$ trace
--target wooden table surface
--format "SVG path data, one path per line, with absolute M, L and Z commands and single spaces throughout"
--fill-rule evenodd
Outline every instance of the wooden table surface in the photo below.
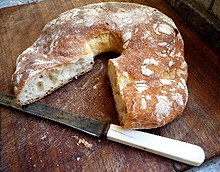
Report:
M 1 162 L 0 171 L 92 171 L 170 171 L 182 171 L 193 167 L 180 163 L 149 153 L 103 139 L 101 140 L 56 123 L 46 120 L 28 115 L 6 107 L 0 106 L 1 122 Z M 187 84 L 189 89 L 189 100 L 186 108 L 182 116 L 170 124 L 157 129 L 144 131 L 188 142 L 201 146 L 205 152 L 207 161 L 220 155 L 220 103 L 219 99 L 220 93 L 220 56 L 210 47 L 162 0 L 154 0 L 146 1 L 142 0 L 132 1 L 133 2 L 149 5 L 157 8 L 172 18 L 178 27 L 183 37 L 185 44 L 185 57 L 189 67 L 189 76 Z M 99 2 L 98 0 L 86 0 L 81 1 L 65 0 L 54 1 L 49 0 L 43 2 L 1 9 L 0 10 L 0 90 L 9 93 L 13 93 L 13 86 L 11 80 L 11 76 L 15 69 L 15 62 L 18 55 L 35 41 L 39 36 L 44 25 L 64 11 L 90 3 Z M 107 75 L 107 60 L 118 56 L 112 53 L 107 53 L 97 56 L 94 69 L 90 72 L 66 85 L 40 101 L 41 102 L 67 111 L 86 114 L 86 115 L 113 123 L 118 124 L 117 115 L 114 105 L 111 89 Z M 91 149 L 86 148 L 80 141 L 83 139 L 92 145 Z

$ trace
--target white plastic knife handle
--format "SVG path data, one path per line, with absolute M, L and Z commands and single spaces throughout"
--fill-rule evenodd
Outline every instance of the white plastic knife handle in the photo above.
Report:
M 107 138 L 110 140 L 124 144 L 130 146 L 150 152 L 156 154 L 172 159 L 178 161 L 191 165 L 196 166 L 198 166 L 203 163 L 203 162 L 205 158 L 205 154 L 202 148 L 196 145 L 191 144 L 184 142 L 171 139 L 139 131 L 127 129 L 125 129 L 119 126 L 110 123 L 110 127 L 107 134 Z

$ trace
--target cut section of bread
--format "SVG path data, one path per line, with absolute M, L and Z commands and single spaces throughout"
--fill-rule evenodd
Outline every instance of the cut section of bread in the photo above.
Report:
M 104 3 L 93 4 L 73 9 L 61 14 L 45 26 L 39 38 L 31 46 L 18 56 L 16 64 L 16 70 L 13 76 L 14 90 L 18 101 L 22 106 L 38 100 L 67 83 L 74 78 L 76 78 L 91 70 L 93 66 L 95 56 L 101 53 L 111 51 L 120 53 L 119 57 L 115 59 L 110 59 L 108 65 L 108 74 L 111 84 L 115 101 L 116 108 L 118 112 L 121 125 L 126 128 L 154 128 L 162 126 L 172 121 L 183 113 L 188 97 L 188 93 L 186 85 L 187 75 L 187 65 L 184 59 L 184 46 L 182 38 L 179 31 L 171 19 L 156 9 L 147 6 L 131 3 L 108 2 Z

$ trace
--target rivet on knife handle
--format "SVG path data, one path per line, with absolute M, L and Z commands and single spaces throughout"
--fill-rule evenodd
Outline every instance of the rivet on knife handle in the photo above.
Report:
M 205 154 L 202 148 L 196 145 L 180 141 L 151 134 L 139 131 L 133 130 L 125 129 L 119 126 L 112 124 L 111 124 L 107 134 L 107 138 L 110 140 L 114 141 L 130 146 L 150 152 L 159 155 L 178 161 L 195 166 L 197 166 L 201 165 L 205 158 Z

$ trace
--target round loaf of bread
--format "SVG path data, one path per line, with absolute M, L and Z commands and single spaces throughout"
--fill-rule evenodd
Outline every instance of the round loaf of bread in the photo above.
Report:
M 40 36 L 31 47 L 27 48 L 23 53 L 18 56 L 16 64 L 16 70 L 13 75 L 14 91 L 19 103 L 23 105 L 36 101 L 77 77 L 92 69 L 95 56 L 103 52 L 114 51 L 120 53 L 119 57 L 115 59 L 110 59 L 108 65 L 108 74 L 112 88 L 116 107 L 121 125 L 126 128 L 136 128 L 140 129 L 160 127 L 172 121 L 182 113 L 186 105 L 188 94 L 186 83 L 187 77 L 187 65 L 184 59 L 184 45 L 180 33 L 172 20 L 168 17 L 156 9 L 147 6 L 131 3 L 124 3 L 111 2 L 105 3 L 92 4 L 78 8 L 73 9 L 63 13 L 57 18 L 48 23 L 44 28 Z

